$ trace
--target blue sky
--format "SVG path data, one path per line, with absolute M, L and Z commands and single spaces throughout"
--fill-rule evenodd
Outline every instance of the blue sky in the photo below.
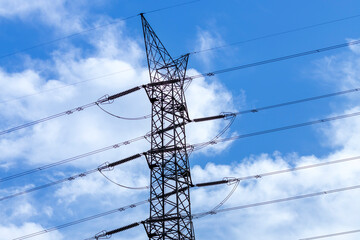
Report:
M 140 17 L 134 17 L 125 21 L 120 20 L 140 13 L 178 4 L 178 1 L 115 1 L 109 0 L 79 1 L 56 0 L 52 1 L 1 0 L 0 5 L 0 131 L 95 101 L 104 95 L 116 93 L 149 82 Z M 343 43 L 359 38 L 360 5 L 359 1 L 230 1 L 225 2 L 201 0 L 190 4 L 147 14 L 146 17 L 168 50 L 174 57 L 187 53 L 249 40 L 243 43 L 190 55 L 188 76 Z M 336 50 L 194 80 L 186 92 L 189 111 L 192 118 L 243 110 L 355 88 L 359 87 L 360 46 L 353 46 Z M 217 180 L 227 177 L 239 177 L 360 155 L 358 146 L 360 122 L 356 117 L 329 123 L 247 138 L 224 144 L 214 145 L 192 154 L 190 160 L 194 182 Z M 353 200 L 360 196 L 359 190 L 314 198 L 218 214 L 194 221 L 197 239 L 297 239 L 335 232 L 347 231 L 359 228 L 358 206 Z M 0 137 L 0 176 L 4 177 L 144 135 L 150 130 L 150 121 L 125 121 L 109 116 L 95 106 L 84 111 L 53 120 Z M 130 190 L 118 187 L 96 173 L 77 180 L 0 202 L 0 239 L 11 239 L 143 200 L 148 197 L 148 190 Z M 223 208 L 357 185 L 360 167 L 353 162 L 243 182 Z M 352 94 L 239 116 L 224 137 L 247 133 L 359 111 L 359 93 Z M 74 161 L 68 164 L 0 183 L 0 198 L 95 168 L 106 162 L 111 162 L 146 150 L 150 147 L 147 141 L 139 141 L 129 145 Z M 104 230 L 110 230 L 148 217 L 148 205 L 142 206 L 39 236 L 31 239 L 84 239 Z M 149 179 L 149 171 L 143 157 L 106 173 L 116 182 L 130 186 L 147 186 Z M 103 106 L 114 114 L 129 117 L 143 116 L 150 112 L 150 105 L 143 90 Z M 231 185 L 192 190 L 191 194 L 193 213 L 213 209 L 231 190 Z M 228 123 L 219 121 L 187 125 L 188 143 L 207 142 Z M 142 226 L 113 236 L 112 239 L 147 239 Z M 331 21 L 335 22 L 290 33 L 254 40 L 269 35 Z M 340 239 L 358 239 L 358 235 L 352 234 Z

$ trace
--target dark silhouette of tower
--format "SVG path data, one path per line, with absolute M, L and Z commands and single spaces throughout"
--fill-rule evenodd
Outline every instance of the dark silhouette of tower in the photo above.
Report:
M 184 82 L 189 55 L 185 55 L 175 59 L 172 58 L 143 15 L 141 13 L 142 24 L 149 71 L 151 84 L 146 87 L 146 92 L 152 105 L 151 136 L 151 151 L 146 156 L 151 173 L 150 186 L 150 216 L 145 222 L 145 226 L 149 239 L 195 239 L 191 216 L 190 195 L 189 188 L 192 184 L 186 143 L 185 124 L 190 121 L 189 118 L 184 93 Z

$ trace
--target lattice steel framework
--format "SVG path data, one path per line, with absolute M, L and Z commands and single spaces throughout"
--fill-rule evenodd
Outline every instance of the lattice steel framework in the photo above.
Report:
M 167 51 L 143 15 L 141 14 L 142 23 L 150 77 L 151 85 L 145 88 L 152 105 L 151 138 L 151 150 L 147 157 L 148 164 L 151 172 L 150 187 L 150 216 L 146 221 L 145 226 L 149 239 L 155 240 L 156 239 L 195 239 L 191 215 L 189 187 L 192 184 L 191 179 L 188 156 L 186 146 L 185 124 L 189 119 L 183 88 L 185 75 L 189 56 L 187 55 L 182 56 L 177 59 L 173 59 Z

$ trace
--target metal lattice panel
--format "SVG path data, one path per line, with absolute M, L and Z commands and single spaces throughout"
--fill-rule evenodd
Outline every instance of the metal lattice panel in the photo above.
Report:
M 166 81 L 171 81 L 165 84 L 155 84 L 145 89 L 152 104 L 151 141 L 151 151 L 147 158 L 151 172 L 150 199 L 150 216 L 146 223 L 146 229 L 149 239 L 195 239 L 191 215 L 189 188 L 191 184 L 191 180 L 188 156 L 186 149 L 185 123 L 189 120 L 183 88 L 188 59 L 188 55 L 186 55 L 174 60 L 167 51 L 145 18 L 142 15 L 142 22 L 151 83 L 158 83 Z

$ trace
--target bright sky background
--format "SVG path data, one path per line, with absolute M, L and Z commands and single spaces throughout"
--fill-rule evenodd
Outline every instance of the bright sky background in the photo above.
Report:
M 0 131 L 93 102 L 106 94 L 113 94 L 149 82 L 140 17 L 135 17 L 122 21 L 126 17 L 180 3 L 175 1 L 76 0 L 0 0 Z M 249 1 L 228 1 L 201 0 L 190 4 L 155 12 L 145 15 L 156 33 L 173 56 L 239 42 L 244 43 L 190 55 L 188 76 L 334 45 L 360 38 L 360 2 L 355 0 Z M 194 80 L 186 92 L 187 104 L 192 118 L 243 110 L 360 87 L 360 45 L 308 56 Z M 360 155 L 360 116 L 343 120 L 242 139 L 226 144 L 215 145 L 194 153 L 190 157 L 193 182 L 205 182 L 230 177 L 240 177 Z M 289 240 L 359 229 L 360 189 L 323 196 L 222 213 L 194 220 L 196 239 L 266 239 Z M 1 178 L 145 135 L 150 129 L 150 120 L 128 121 L 115 118 L 95 107 L 8 134 L 0 136 L 0 174 Z M 13 198 L 0 201 L 0 240 L 11 239 L 131 204 L 148 198 L 148 190 L 130 190 L 114 185 L 97 172 L 86 177 Z M 358 185 L 360 170 L 358 161 L 243 181 L 223 207 L 224 208 Z M 239 116 L 223 137 L 254 132 L 359 111 L 359 92 L 346 95 Z M 106 162 L 111 162 L 149 149 L 149 143 L 143 140 L 137 142 L 29 175 L 0 183 L 0 198 L 92 169 Z M 103 230 L 110 230 L 147 218 L 149 210 L 147 204 L 32 238 L 41 240 L 86 239 Z M 150 172 L 143 157 L 132 162 L 127 163 L 106 174 L 117 183 L 137 187 L 147 186 Z M 150 103 L 142 90 L 103 107 L 114 114 L 126 117 L 144 116 L 150 113 Z M 231 192 L 232 186 L 218 186 L 191 190 L 192 213 L 211 210 Z M 187 127 L 188 143 L 193 144 L 210 140 L 227 125 L 227 121 L 220 120 L 198 124 L 191 123 Z M 141 226 L 112 236 L 112 239 L 147 239 L 146 233 Z M 265 38 L 261 37 L 314 25 L 320 26 Z M 334 238 L 345 240 L 360 239 L 358 233 Z M 63 39 L 45 45 L 54 39 Z

